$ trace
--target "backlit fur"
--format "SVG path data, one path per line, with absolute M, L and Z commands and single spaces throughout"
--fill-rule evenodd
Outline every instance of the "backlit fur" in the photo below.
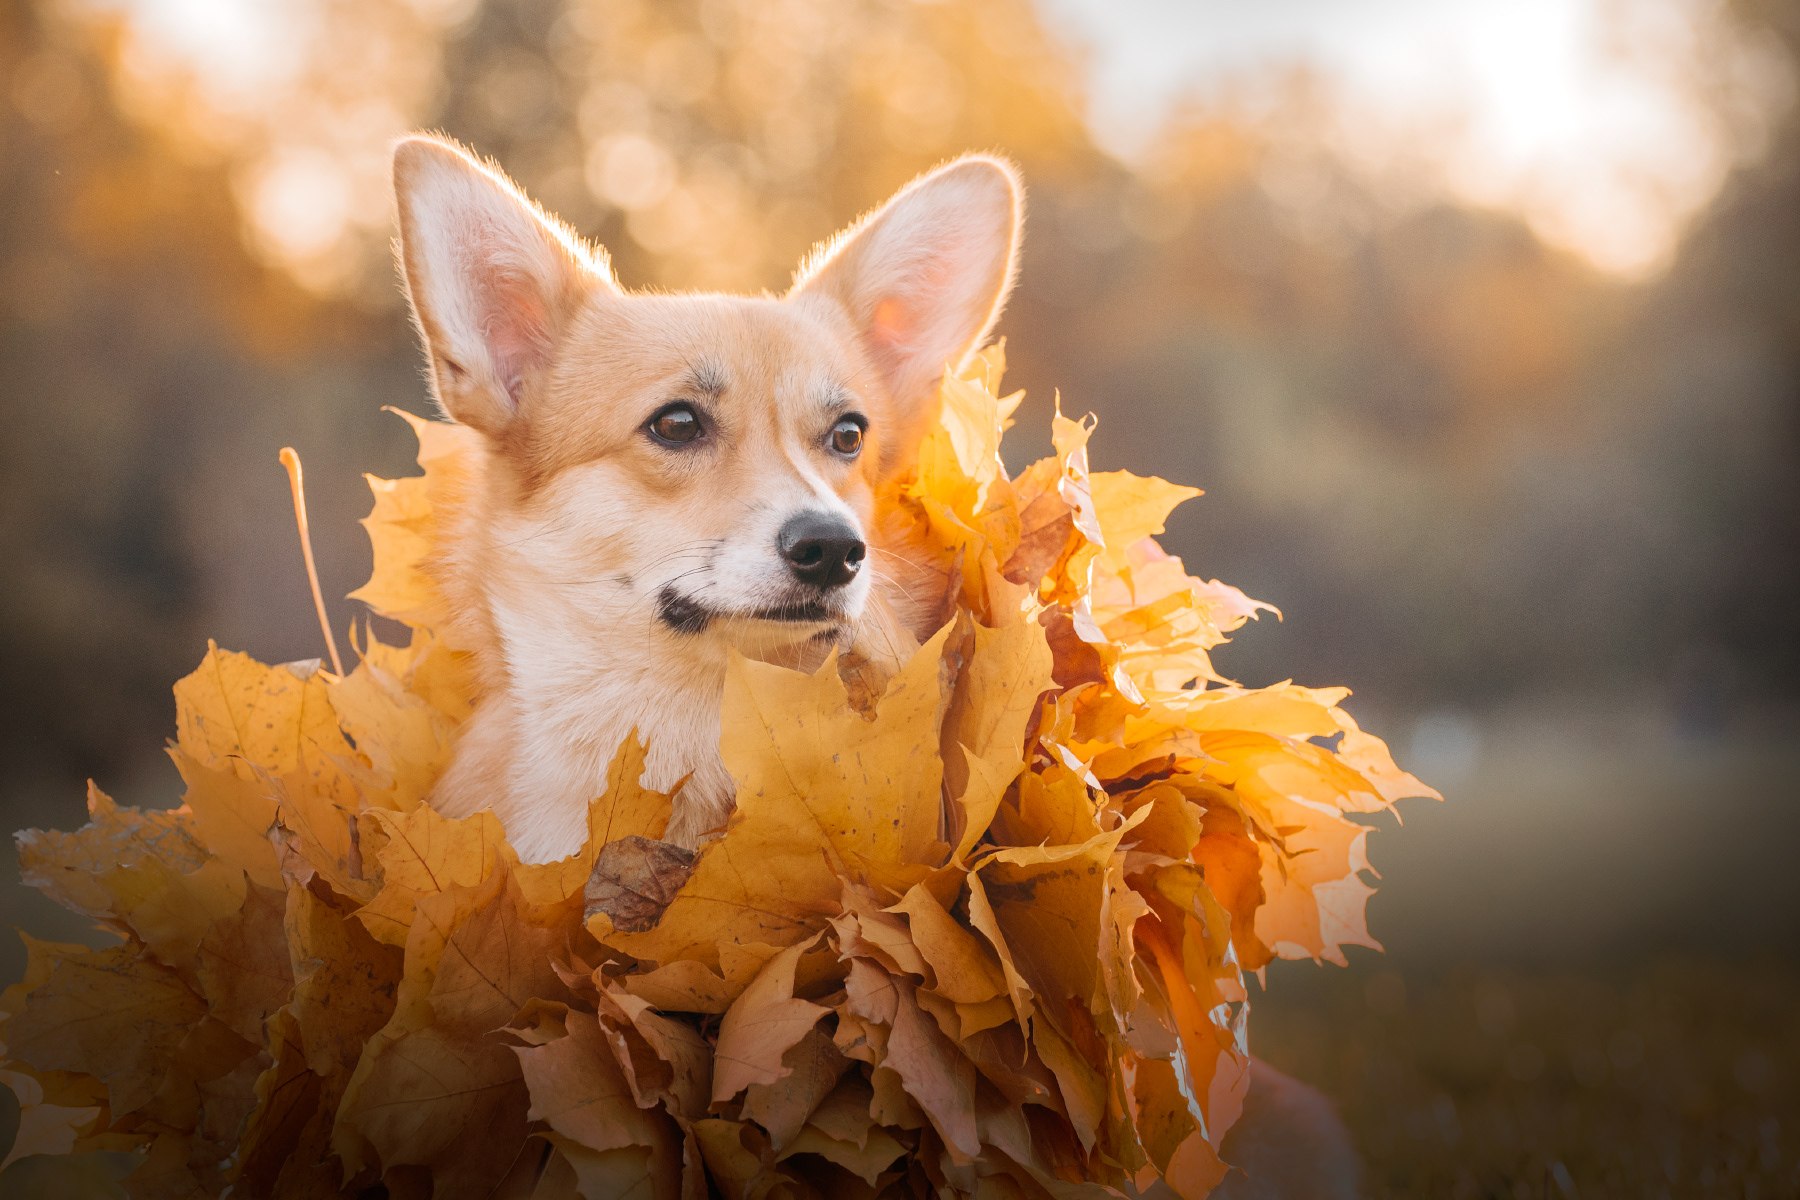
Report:
M 480 478 L 451 520 L 438 573 L 457 610 L 455 637 L 474 648 L 484 691 L 432 802 L 450 816 L 492 807 L 523 858 L 538 861 L 569 855 L 582 843 L 588 802 L 603 791 L 610 758 L 634 728 L 648 743 L 647 786 L 678 790 L 668 838 L 690 846 L 724 823 L 733 789 L 718 755 L 720 697 L 728 650 L 810 669 L 835 645 L 894 663 L 917 643 L 907 554 L 875 543 L 855 580 L 832 593 L 820 619 L 778 620 L 740 614 L 802 612 L 816 596 L 794 580 L 776 549 L 777 530 L 799 511 L 836 514 L 871 542 L 880 526 L 873 507 L 883 478 L 906 468 L 933 417 L 936 380 L 985 340 L 1012 280 L 1020 200 L 1012 168 L 991 158 L 966 157 L 925 176 L 811 258 L 786 296 L 628 294 L 613 280 L 604 257 L 540 212 L 500 174 L 438 138 L 408 138 L 395 151 L 402 263 L 440 406 L 484 435 Z M 705 443 L 672 450 L 650 437 L 645 424 L 668 403 L 690 402 L 713 423 Z M 861 455 L 847 460 L 826 445 L 834 421 L 851 411 L 869 422 Z

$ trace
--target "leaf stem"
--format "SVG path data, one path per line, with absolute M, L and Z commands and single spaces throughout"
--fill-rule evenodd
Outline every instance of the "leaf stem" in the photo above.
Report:
M 329 622 L 316 569 L 307 515 L 301 462 L 297 453 L 292 447 L 283 447 L 279 454 L 280 461 L 288 473 L 296 519 L 306 571 L 320 626 L 335 673 L 341 677 L 344 672 L 338 649 Z

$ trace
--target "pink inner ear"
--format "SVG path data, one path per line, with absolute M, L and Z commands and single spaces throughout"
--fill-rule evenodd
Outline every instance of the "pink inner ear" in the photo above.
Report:
M 919 370 L 934 374 L 944 363 L 924 360 L 954 354 L 959 346 L 939 344 L 959 325 L 960 309 L 966 302 L 958 286 L 962 282 L 958 254 L 942 249 L 912 262 L 876 304 L 867 321 L 865 336 L 889 372 L 891 384 L 908 386 L 911 374 Z
M 864 341 L 876 362 L 890 389 L 899 388 L 904 375 L 908 353 L 917 330 L 912 313 L 902 301 L 888 296 L 877 302 L 867 321 L 864 332 Z
M 887 355 L 891 357 L 902 353 L 915 332 L 915 324 L 910 310 L 899 299 L 888 297 L 879 302 L 870 318 L 868 332 L 869 339 Z
M 519 403 L 526 377 L 547 359 L 550 347 L 549 314 L 545 300 L 531 280 L 516 272 L 494 268 L 481 289 L 482 339 L 491 361 L 495 377 L 502 385 L 515 406 Z

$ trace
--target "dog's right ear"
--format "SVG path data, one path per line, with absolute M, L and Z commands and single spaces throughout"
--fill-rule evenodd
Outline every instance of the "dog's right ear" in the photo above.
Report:
M 447 415 L 492 437 L 501 438 L 549 366 L 559 335 L 586 297 L 596 288 L 613 288 L 606 261 L 522 194 L 513 183 L 447 141 L 416 135 L 399 141 L 394 151 L 393 170 L 400 231 L 400 257 L 414 315 L 422 333 L 436 396 Z
M 895 404 L 891 424 L 880 431 L 882 471 L 897 471 L 909 464 L 936 410 L 937 385 L 947 367 L 957 369 L 988 336 L 1012 286 L 1021 229 L 1021 189 L 1016 169 L 1003 160 L 970 154 L 920 176 L 882 206 L 814 252 L 802 268 L 790 296 L 824 296 L 840 305 Z

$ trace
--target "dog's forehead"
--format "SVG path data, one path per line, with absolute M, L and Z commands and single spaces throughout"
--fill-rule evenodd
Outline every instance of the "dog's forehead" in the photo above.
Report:
M 676 295 L 633 297 L 602 312 L 602 328 L 593 332 L 636 357 L 647 374 L 677 373 L 702 391 L 747 399 L 788 400 L 848 386 L 861 371 L 848 330 L 813 308 L 764 297 Z
M 662 404 L 697 401 L 747 436 L 751 446 L 816 434 L 820 415 L 848 407 L 871 377 L 846 318 L 834 308 L 763 297 L 688 294 L 597 296 L 568 332 L 545 389 L 532 400 L 532 414 L 514 447 L 530 491 L 566 467 L 587 462 L 629 442 L 644 421 Z

